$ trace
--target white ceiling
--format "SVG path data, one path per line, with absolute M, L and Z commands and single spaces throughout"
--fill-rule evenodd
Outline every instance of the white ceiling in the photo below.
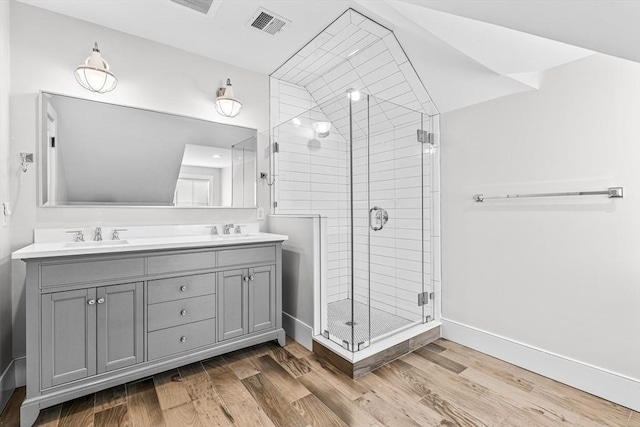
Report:
M 539 0 L 445 0 L 214 0 L 211 10 L 205 15 L 167 0 L 19 0 L 19 1 L 101 25 L 261 73 L 270 74 L 305 45 L 348 8 L 352 8 L 393 30 L 440 111 L 447 111 L 509 94 L 537 88 L 538 72 L 584 57 L 592 52 L 574 46 L 640 61 L 640 1 L 568 0 L 543 1 Z M 271 36 L 248 26 L 248 22 L 258 8 L 263 7 L 292 21 L 291 26 L 275 36 Z
M 486 22 L 574 45 L 595 51 L 635 61 L 640 63 L 640 0 L 513 0 L 509 1 L 491 0 L 402 0 L 418 6 Z
M 191 166 L 211 168 L 222 168 L 231 167 L 232 163 L 232 149 L 191 144 L 186 144 L 182 160 L 182 166 Z

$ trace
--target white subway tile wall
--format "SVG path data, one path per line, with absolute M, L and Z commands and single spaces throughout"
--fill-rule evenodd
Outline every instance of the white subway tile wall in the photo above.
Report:
M 435 143 L 439 145 L 439 115 L 428 94 L 392 32 L 350 9 L 271 75 L 271 110 L 272 138 L 279 143 L 280 151 L 274 162 L 276 214 L 319 214 L 327 217 L 328 230 L 327 299 L 324 304 L 351 298 L 385 312 L 417 322 L 434 315 L 432 300 L 424 310 L 418 304 L 418 293 L 439 290 L 439 178 L 439 151 L 418 141 L 416 130 L 422 129 L 435 134 Z M 386 209 L 390 219 L 381 231 L 374 232 L 369 229 L 369 209 L 376 206 Z M 349 142 L 353 142 L 353 259 L 351 255 L 351 218 Z M 317 139 L 311 123 L 325 121 L 332 123 L 330 136 Z M 362 91 L 362 99 L 350 106 L 346 91 L 354 88 Z M 351 269 L 354 277 L 352 294 Z

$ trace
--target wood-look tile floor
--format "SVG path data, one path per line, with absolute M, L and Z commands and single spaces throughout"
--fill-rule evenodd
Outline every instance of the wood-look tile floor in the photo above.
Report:
M 356 380 L 350 379 L 290 339 L 285 349 L 273 344 L 264 344 L 162 373 L 153 377 L 80 398 L 42 411 L 36 425 L 49 427 L 122 426 L 134 427 L 185 426 L 456 426 L 640 426 L 640 414 L 457 344 L 441 339 Z M 19 426 L 19 405 L 24 397 L 24 387 L 15 392 L 0 419 L 0 426 Z

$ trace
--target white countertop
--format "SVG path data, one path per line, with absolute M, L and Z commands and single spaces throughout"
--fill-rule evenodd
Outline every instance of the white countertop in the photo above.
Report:
M 68 242 L 37 242 L 12 253 L 12 259 L 27 259 L 57 257 L 98 254 L 111 254 L 141 251 L 179 249 L 214 247 L 273 242 L 288 240 L 288 236 L 276 234 L 255 232 L 241 236 L 233 236 L 193 235 L 179 236 L 124 238 L 120 241 L 105 240 L 100 247 L 101 242 L 88 241 L 79 246 L 70 246 L 75 244 Z

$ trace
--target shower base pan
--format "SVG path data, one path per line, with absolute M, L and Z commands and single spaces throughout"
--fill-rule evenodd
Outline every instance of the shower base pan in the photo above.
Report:
M 396 359 L 436 340 L 441 337 L 441 324 L 437 320 L 428 323 L 415 326 L 405 330 L 397 334 L 374 343 L 366 349 L 353 353 L 347 350 L 330 340 L 322 336 L 313 336 L 313 352 L 324 358 L 342 372 L 352 378 L 357 378 L 382 366 Z

